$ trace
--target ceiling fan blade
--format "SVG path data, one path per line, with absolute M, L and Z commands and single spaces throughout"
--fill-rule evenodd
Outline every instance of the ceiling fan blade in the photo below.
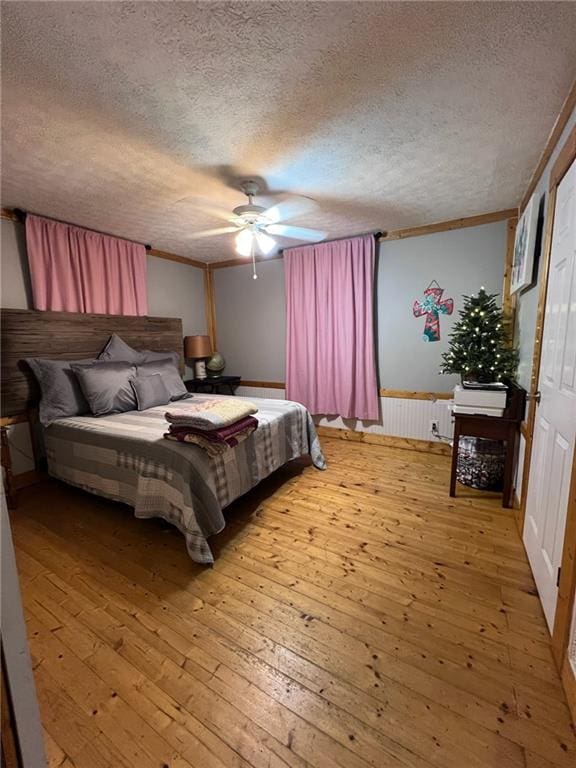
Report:
M 279 222 L 295 218 L 318 208 L 318 205 L 311 199 L 303 197 L 287 200 L 274 205 L 266 210 L 264 215 L 271 223 L 275 224 Z
M 183 206 L 185 205 L 207 215 L 229 222 L 232 218 L 231 210 L 219 206 L 215 204 L 211 204 L 192 196 L 188 196 L 180 199 L 174 202 L 173 205 Z
M 192 233 L 189 237 L 192 239 L 200 239 L 208 237 L 230 233 L 238 231 L 238 227 L 234 226 L 227 226 L 229 227 L 224 227 Z
M 326 236 L 325 232 L 318 230 L 278 224 L 273 224 L 266 226 L 265 230 L 268 234 L 275 235 L 292 239 L 305 240 L 316 242 L 323 240 Z

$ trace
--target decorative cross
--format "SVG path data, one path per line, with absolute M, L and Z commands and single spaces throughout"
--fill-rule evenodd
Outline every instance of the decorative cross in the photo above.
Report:
M 413 313 L 415 317 L 420 317 L 426 314 L 426 318 L 423 336 L 423 341 L 440 341 L 440 333 L 439 314 L 446 314 L 451 315 L 453 311 L 454 305 L 453 299 L 447 299 L 442 302 L 442 296 L 444 291 L 434 279 L 424 291 L 424 299 L 421 301 L 415 301 L 413 305 Z

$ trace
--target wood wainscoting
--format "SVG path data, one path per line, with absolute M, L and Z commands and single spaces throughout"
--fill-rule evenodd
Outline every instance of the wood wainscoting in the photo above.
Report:
M 406 390 L 398 390 L 394 389 L 380 388 L 378 393 L 380 397 L 420 400 L 428 400 L 432 401 L 439 400 L 450 400 L 454 397 L 452 392 L 430 392 Z M 245 387 L 279 389 L 285 389 L 285 382 L 273 381 L 247 380 L 243 379 L 241 385 Z
M 433 401 L 440 400 L 449 400 L 453 399 L 453 392 L 429 392 L 380 388 L 379 391 L 379 397 L 395 398 L 402 399 L 427 400 Z
M 136 520 L 128 508 L 51 481 L 22 491 L 22 507 L 12 518 L 25 610 L 50 766 L 173 768 L 329 767 L 366 768 L 573 768 L 576 743 L 543 616 L 511 510 L 500 508 L 500 496 L 466 489 L 457 499 L 448 498 L 449 463 L 446 457 L 357 443 L 325 439 L 327 471 L 295 465 L 280 470 L 226 510 L 227 529 L 211 540 L 216 562 L 211 569 L 191 563 L 180 533 L 156 520 Z
M 361 420 L 333 419 L 323 418 L 317 425 L 318 432 L 323 436 L 419 451 L 427 451 L 450 456 L 451 448 L 448 441 L 451 433 L 449 416 L 445 403 L 454 396 L 449 392 L 423 392 L 404 390 L 380 389 L 379 394 L 381 401 L 381 419 L 374 427 L 372 422 L 368 422 L 363 428 Z M 238 393 L 248 397 L 253 396 L 269 398 L 277 396 L 284 397 L 284 393 L 275 396 L 275 391 L 285 389 L 285 382 L 242 380 Z M 437 421 L 443 440 L 433 440 L 429 428 L 430 421 Z M 349 427 L 350 422 L 354 422 L 362 428 Z M 385 434 L 386 427 L 392 434 Z M 251 393 L 251 388 L 257 391 Z
M 513 341 L 515 329 L 515 316 L 517 299 L 516 294 L 511 295 L 512 275 L 513 267 L 515 238 L 518 219 L 515 217 L 507 220 L 507 234 L 502 296 L 502 309 L 504 317 L 510 337 Z
M 242 379 L 241 386 L 246 387 L 258 388 L 271 389 L 285 389 L 285 382 L 269 381 L 247 380 Z
M 216 311 L 214 288 L 213 274 L 210 269 L 206 269 L 204 273 L 204 290 L 205 306 L 206 328 L 207 335 L 209 336 L 213 352 L 218 351 L 217 340 Z

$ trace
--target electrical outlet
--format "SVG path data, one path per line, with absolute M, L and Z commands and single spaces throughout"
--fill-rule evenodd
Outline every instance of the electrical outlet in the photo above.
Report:
M 430 423 L 430 432 L 435 435 L 439 435 L 439 424 L 437 420 L 431 420 Z

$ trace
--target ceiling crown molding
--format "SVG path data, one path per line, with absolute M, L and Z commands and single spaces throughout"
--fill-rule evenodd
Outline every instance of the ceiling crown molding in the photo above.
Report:
M 574 81 L 551 131 L 537 165 L 532 175 L 530 182 L 519 206 L 520 215 L 528 203 L 551 156 L 570 117 L 576 106 L 576 79 Z

